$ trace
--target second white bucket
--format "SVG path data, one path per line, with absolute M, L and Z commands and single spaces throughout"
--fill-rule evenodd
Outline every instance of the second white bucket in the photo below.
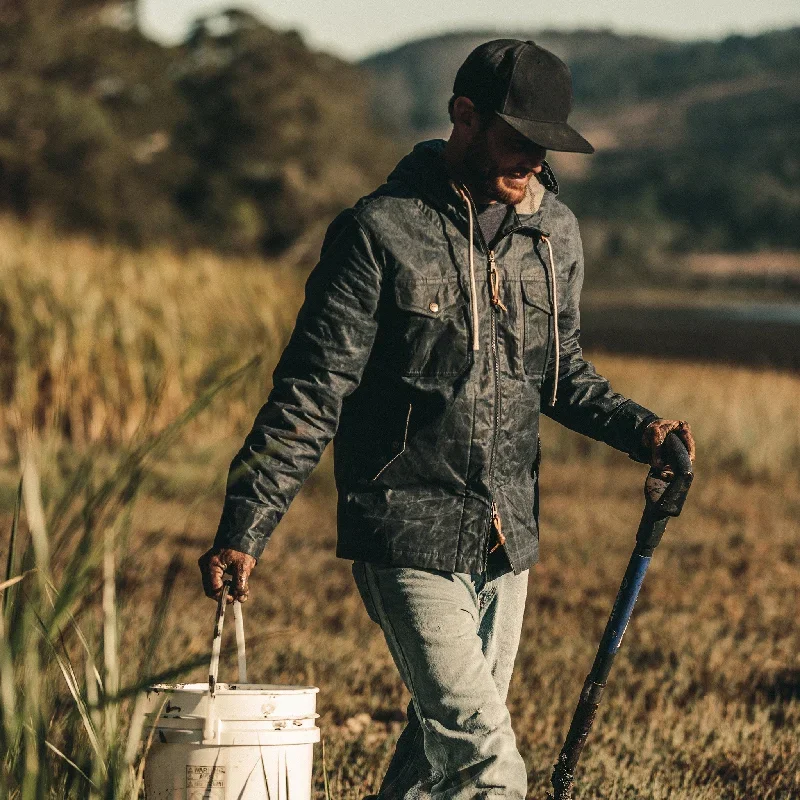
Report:
M 313 746 L 321 737 L 316 723 L 316 687 L 247 684 L 241 606 L 234 602 L 239 653 L 239 684 L 216 683 L 222 630 L 226 599 L 224 595 L 218 609 L 208 684 L 153 685 L 147 692 L 143 737 L 151 742 L 145 765 L 145 797 L 149 800 L 311 800 Z

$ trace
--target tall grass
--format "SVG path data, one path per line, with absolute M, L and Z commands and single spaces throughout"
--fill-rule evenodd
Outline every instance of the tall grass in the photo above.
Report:
M 28 228 L 9 220 L 0 220 L 0 431 L 0 461 L 15 457 L 20 432 L 32 423 L 44 441 L 53 438 L 79 451 L 99 442 L 112 449 L 129 440 L 138 428 L 160 429 L 201 392 L 233 366 L 257 354 L 265 365 L 203 425 L 195 428 L 195 437 L 213 441 L 243 433 L 268 393 L 271 370 L 287 339 L 302 298 L 303 277 L 309 265 L 292 256 L 280 261 L 226 259 L 198 250 L 181 256 L 164 248 L 136 253 L 100 245 L 83 238 L 57 239 L 45 229 Z M 775 371 L 594 354 L 600 371 L 610 377 L 614 387 L 661 414 L 690 420 L 696 429 L 702 466 L 769 475 L 796 470 L 800 457 L 800 376 Z M 588 454 L 600 457 L 604 450 L 552 428 L 543 439 L 550 457 L 565 459 Z
M 149 468 L 219 392 L 254 370 L 254 361 L 208 388 L 191 406 L 154 436 L 138 432 L 135 445 L 120 448 L 109 470 L 93 468 L 91 453 L 76 474 L 77 480 L 60 485 L 45 508 L 39 463 L 43 453 L 35 433 L 29 431 L 21 447 L 21 474 L 8 541 L 5 578 L 0 584 L 3 597 L 0 618 L 0 798 L 27 800 L 74 797 L 103 798 L 139 798 L 144 761 L 141 757 L 142 715 L 135 712 L 142 688 L 182 674 L 208 660 L 208 653 L 197 651 L 166 671 L 153 673 L 154 655 L 162 635 L 175 583 L 183 565 L 173 557 L 164 573 L 160 595 L 153 607 L 139 614 L 146 644 L 138 659 L 122 659 L 117 596 L 118 565 L 126 555 L 133 509 Z
M 17 435 L 30 423 L 43 435 L 57 435 L 79 449 L 98 442 L 113 445 L 126 441 L 146 422 L 151 429 L 165 426 L 204 389 L 253 354 L 273 363 L 284 344 L 302 290 L 290 260 L 271 265 L 252 260 L 224 260 L 202 251 L 180 256 L 162 248 L 138 253 L 98 245 L 85 238 L 58 239 L 43 228 L 27 228 L 8 220 L 0 220 L 0 405 L 0 459 L 14 453 Z M 239 422 L 251 413 L 245 401 L 264 392 L 269 375 L 264 373 L 225 407 L 226 424 Z

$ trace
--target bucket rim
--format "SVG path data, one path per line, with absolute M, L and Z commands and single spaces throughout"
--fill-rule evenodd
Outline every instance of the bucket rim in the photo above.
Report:
M 241 694 L 274 694 L 291 695 L 314 694 L 319 693 L 319 687 L 290 685 L 265 684 L 217 683 L 215 689 L 215 695 L 226 694 L 234 695 Z M 153 684 L 147 687 L 146 691 L 162 693 L 171 692 L 184 692 L 194 694 L 208 694 L 210 685 L 206 683 Z

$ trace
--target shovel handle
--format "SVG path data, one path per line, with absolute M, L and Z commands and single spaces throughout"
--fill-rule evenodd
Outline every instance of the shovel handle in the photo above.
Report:
M 693 466 L 686 447 L 675 433 L 669 433 L 664 443 L 667 461 L 673 473 L 671 477 L 665 477 L 661 472 L 651 469 L 645 482 L 644 492 L 646 503 L 637 535 L 637 552 L 644 556 L 652 556 L 653 552 L 660 542 L 669 517 L 678 517 L 681 512 L 694 477 Z
M 551 777 L 554 800 L 572 800 L 575 769 L 592 727 L 615 658 L 620 647 L 654 551 L 663 536 L 669 517 L 679 516 L 693 479 L 693 468 L 686 447 L 676 434 L 670 432 L 665 441 L 666 459 L 675 474 L 669 481 L 654 469 L 649 472 L 645 485 L 645 507 L 639 527 L 636 546 L 631 556 L 590 672 L 586 679 L 563 746 Z
M 693 476 L 693 465 L 686 447 L 677 434 L 670 432 L 666 438 L 663 447 L 666 453 L 666 461 L 673 469 L 677 476 Z

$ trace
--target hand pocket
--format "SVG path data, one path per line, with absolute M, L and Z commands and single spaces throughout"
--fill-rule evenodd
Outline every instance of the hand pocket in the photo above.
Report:
M 389 459 L 371 479 L 371 482 L 376 481 L 405 451 L 408 440 L 409 425 L 411 420 L 412 406 L 409 402 L 403 424 L 402 431 L 398 429 L 393 432 L 396 437 L 388 443 L 393 454 Z

